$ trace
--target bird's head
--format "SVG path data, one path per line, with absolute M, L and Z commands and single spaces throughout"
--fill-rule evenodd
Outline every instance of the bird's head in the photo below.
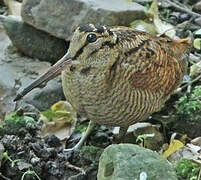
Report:
M 83 25 L 77 28 L 74 33 L 67 53 L 60 59 L 57 63 L 50 67 L 50 69 L 34 81 L 26 88 L 22 92 L 18 94 L 14 101 L 16 101 L 20 99 L 28 93 L 33 89 L 41 86 L 41 84 L 45 83 L 57 76 L 70 65 L 71 65 L 73 61 L 78 61 L 82 64 L 87 66 L 98 67 L 102 67 L 108 64 L 110 59 L 114 59 L 111 57 L 115 56 L 115 50 L 114 46 L 117 44 L 118 38 L 115 32 L 112 31 L 108 28 L 104 26 L 95 26 L 92 24 L 87 25 Z
M 110 30 L 110 28 L 103 26 L 95 26 L 92 24 L 88 24 L 90 25 L 83 25 L 77 28 L 75 31 L 71 40 L 70 46 L 68 52 L 69 56 L 71 57 L 72 61 L 79 61 L 81 64 L 93 66 L 103 66 L 108 63 L 108 62 L 112 57 L 115 53 L 116 49 L 114 48 L 117 43 L 118 39 L 116 34 Z

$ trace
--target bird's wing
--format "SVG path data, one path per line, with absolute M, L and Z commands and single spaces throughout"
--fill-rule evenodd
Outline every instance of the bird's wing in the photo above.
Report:
M 123 74 L 124 80 L 129 81 L 131 86 L 138 89 L 154 91 L 162 91 L 166 95 L 170 94 L 178 87 L 182 80 L 186 67 L 186 62 L 184 59 L 185 55 L 184 52 L 188 47 L 188 43 L 186 43 L 186 40 L 182 40 L 174 41 L 167 37 L 163 37 L 159 38 L 150 36 L 143 33 L 140 33 L 138 37 L 136 35 L 135 42 L 127 40 L 127 42 L 122 42 L 121 53 L 122 60 L 119 60 L 119 70 Z

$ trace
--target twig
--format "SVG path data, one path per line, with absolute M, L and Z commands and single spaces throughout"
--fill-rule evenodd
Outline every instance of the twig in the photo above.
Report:
M 196 77 L 196 78 L 184 85 L 180 88 L 179 87 L 179 92 L 190 85 L 196 82 L 200 79 L 201 79 L 201 73 L 200 75 Z
M 201 17 L 201 14 L 196 13 L 191 11 L 190 9 L 184 8 L 183 7 L 178 5 L 178 4 L 175 3 L 170 1 L 171 0 L 166 0 L 167 4 L 168 3 L 178 10 L 182 11 L 183 12 L 187 13 L 192 16 L 195 17 Z
M 200 168 L 199 174 L 197 180 L 200 180 L 201 174 L 201 170 Z
M 191 84 L 188 84 L 187 91 L 185 91 L 189 94 L 190 93 L 192 88 Z
M 84 171 L 85 170 L 81 168 L 73 165 L 68 162 L 66 162 L 66 166 L 69 168 L 79 171 L 81 174 L 85 175 L 87 173 Z
M 185 8 L 185 5 L 180 3 L 180 2 L 177 1 L 179 0 L 175 0 L 171 0 L 171 3 L 173 1 L 173 3 L 174 3 L 181 7 Z
M 0 173 L 0 177 L 4 179 L 5 180 L 11 180 L 11 179 L 6 177 L 3 175 L 1 174 L 3 173 Z

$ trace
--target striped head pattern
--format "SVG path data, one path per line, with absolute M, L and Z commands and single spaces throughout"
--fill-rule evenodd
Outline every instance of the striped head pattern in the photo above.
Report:
M 77 28 L 75 31 L 71 40 L 70 46 L 68 51 L 70 54 L 72 58 L 72 60 L 77 60 L 83 62 L 87 64 L 92 63 L 92 59 L 97 62 L 93 62 L 98 64 L 98 58 L 103 58 L 112 53 L 114 54 L 114 52 L 112 52 L 112 48 L 117 44 L 118 39 L 117 35 L 108 28 L 105 26 L 95 26 L 92 24 L 88 24 L 90 25 L 83 25 Z

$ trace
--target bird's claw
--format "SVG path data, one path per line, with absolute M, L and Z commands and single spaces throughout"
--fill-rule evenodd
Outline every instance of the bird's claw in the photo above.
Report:
M 78 151 L 78 148 L 76 147 L 72 147 L 74 148 L 63 149 L 63 152 L 66 153 L 72 153 L 73 155 L 73 153 Z

